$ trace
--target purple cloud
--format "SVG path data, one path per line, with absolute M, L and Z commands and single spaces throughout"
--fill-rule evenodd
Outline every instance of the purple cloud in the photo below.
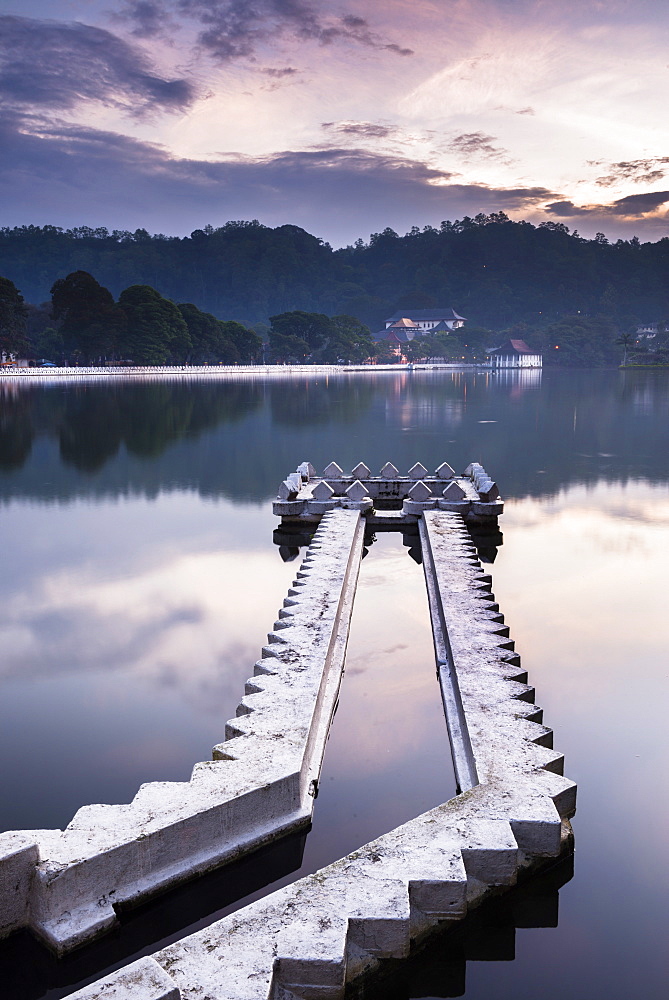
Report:
M 561 217 L 592 216 L 590 217 L 614 216 L 638 219 L 652 213 L 669 201 L 669 190 L 624 196 L 608 204 L 597 204 L 582 206 L 576 206 L 572 201 L 561 199 L 550 203 L 545 206 L 546 211 L 553 215 Z
M 79 23 L 66 23 L 0 15 L 0 98 L 6 107 L 63 110 L 74 108 L 83 101 L 92 100 L 123 109 L 135 115 L 145 114 L 153 110 L 168 111 L 180 109 L 190 104 L 195 96 L 193 85 L 184 79 L 166 79 L 152 72 L 149 61 L 138 49 L 106 30 Z
M 653 183 L 665 176 L 669 162 L 669 157 L 664 156 L 614 162 L 606 164 L 608 172 L 595 180 L 599 186 L 611 186 L 622 181 L 634 183 Z M 604 165 L 604 161 L 588 161 L 589 165 L 598 166 Z
M 258 218 L 267 225 L 295 224 L 337 243 L 346 243 L 369 232 L 391 226 L 399 230 L 478 212 L 535 210 L 557 194 L 541 187 L 492 188 L 484 184 L 455 184 L 453 175 L 422 162 L 354 147 L 281 152 L 267 157 L 235 156 L 216 162 L 172 158 L 164 148 L 117 134 L 76 126 L 39 122 L 26 116 L 8 115 L 0 123 L 0 193 L 0 209 L 5 224 L 103 225 L 164 231 L 168 219 L 170 232 L 188 232 L 208 222 L 218 225 L 232 218 Z
M 166 25 L 173 25 L 175 19 L 199 24 L 198 44 L 216 59 L 224 63 L 239 58 L 253 58 L 259 45 L 278 36 L 291 37 L 298 40 L 312 40 L 326 46 L 336 42 L 353 43 L 406 56 L 412 55 L 413 51 L 388 40 L 374 31 L 366 19 L 356 14 L 340 14 L 322 13 L 312 0 L 190 0 L 127 0 L 120 16 L 131 23 L 134 33 L 142 37 L 163 35 Z
M 361 121 L 338 121 L 321 123 L 321 128 L 330 133 L 340 134 L 346 136 L 352 136 L 358 139 L 399 139 L 402 135 L 401 130 L 395 126 L 391 126 L 373 122 Z
M 459 134 L 450 139 L 445 148 L 466 158 L 480 157 L 486 159 L 504 159 L 507 154 L 505 150 L 494 145 L 496 137 L 477 131 L 476 132 Z

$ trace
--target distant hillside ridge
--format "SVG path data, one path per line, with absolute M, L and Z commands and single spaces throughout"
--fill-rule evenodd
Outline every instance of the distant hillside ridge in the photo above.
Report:
M 75 270 L 87 270 L 116 296 L 130 284 L 148 284 L 175 302 L 190 302 L 222 319 L 234 319 L 246 324 L 267 323 L 271 315 L 297 309 L 335 315 L 352 314 L 375 331 L 397 310 L 446 304 L 468 318 L 471 325 L 499 331 L 523 323 L 539 328 L 573 315 L 608 317 L 620 330 L 638 322 L 666 321 L 669 316 L 669 237 L 643 244 L 636 238 L 609 243 L 603 233 L 587 240 L 560 223 L 511 222 L 502 212 L 409 231 L 404 237 L 388 229 L 339 250 L 296 226 L 286 225 L 272 229 L 254 220 L 195 230 L 188 238 L 82 227 L 65 231 L 55 226 L 0 228 L 0 274 L 14 282 L 29 303 L 47 301 L 52 283 Z

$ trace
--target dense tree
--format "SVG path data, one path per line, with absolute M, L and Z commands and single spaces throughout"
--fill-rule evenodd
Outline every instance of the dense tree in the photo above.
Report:
M 0 277 L 0 361 L 3 357 L 8 359 L 24 350 L 26 346 L 26 322 L 27 312 L 23 297 L 10 279 Z
M 116 356 L 125 321 L 124 313 L 117 307 L 109 290 L 103 286 L 88 272 L 80 270 L 71 273 L 65 278 L 57 280 L 51 288 L 52 304 L 52 317 L 59 325 L 59 331 L 63 339 L 64 349 L 70 360 L 82 360 L 86 362 L 95 362 Z
M 119 304 L 125 315 L 127 323 L 126 330 L 121 342 L 123 355 L 137 364 L 152 365 L 178 364 L 186 361 L 192 349 L 188 327 L 178 307 L 149 285 L 133 285 L 123 291 L 119 298 Z
M 401 362 L 397 349 L 397 345 L 388 341 L 379 341 L 373 345 L 372 357 L 377 363 L 384 364 L 392 364 Z
M 623 356 L 623 365 L 627 364 L 628 352 L 635 341 L 634 335 L 628 332 L 624 332 L 615 340 L 616 344 L 622 346 L 624 351 Z
M 242 363 L 254 363 L 261 360 L 263 349 L 263 342 L 260 336 L 254 331 L 235 321 L 222 321 L 221 326 L 223 333 L 235 347 Z
M 559 221 L 535 225 L 510 220 L 499 212 L 413 230 L 402 236 L 388 229 L 337 251 L 295 226 L 265 227 L 256 222 L 230 222 L 218 228 L 207 226 L 185 238 L 80 227 L 66 231 L 53 226 L 0 228 L 0 272 L 15 283 L 29 301 L 41 302 L 50 282 L 83 266 L 115 295 L 129 284 L 149 284 L 172 300 L 191 303 L 220 319 L 255 325 L 282 314 L 350 315 L 376 331 L 394 310 L 449 305 L 469 319 L 465 331 L 474 326 L 493 330 L 495 340 L 506 330 L 524 321 L 533 345 L 546 339 L 549 326 L 579 316 L 610 325 L 613 339 L 638 323 L 669 320 L 669 238 L 643 244 L 635 239 L 610 242 L 601 234 L 588 241 Z M 286 356 L 304 359 L 325 348 L 326 338 L 315 344 L 312 333 L 296 329 L 274 331 L 275 346 Z M 588 353 L 591 362 L 611 364 L 611 352 L 595 337 L 597 349 Z
M 327 363 L 335 363 L 340 360 L 356 363 L 363 362 L 373 354 L 373 343 L 369 328 L 354 317 L 345 314 L 332 317 L 327 342 L 318 353 L 318 360 Z
M 178 308 L 188 328 L 192 348 L 189 360 L 196 363 L 209 363 L 222 362 L 226 364 L 232 364 L 240 361 L 240 354 L 235 344 L 225 331 L 224 324 L 210 313 L 202 312 L 194 305 L 190 303 L 179 304 Z
M 312 313 L 300 310 L 294 310 L 270 316 L 269 346 L 273 359 L 281 361 L 296 360 L 304 360 L 317 350 L 325 346 L 330 336 L 331 326 L 329 317 L 321 313 Z
M 324 314 L 299 311 L 291 311 L 271 317 L 271 327 L 269 333 L 269 343 L 272 359 L 282 361 L 311 359 L 315 363 L 336 363 L 340 361 L 363 361 L 372 354 L 373 345 L 369 329 L 353 316 L 341 315 L 330 318 Z
M 589 367 L 603 364 L 614 365 L 619 363 L 618 351 L 615 345 L 617 330 L 613 322 L 605 317 L 576 316 L 566 317 L 557 323 L 551 324 L 543 333 L 543 344 L 544 362 L 548 364 L 567 365 L 582 367 Z

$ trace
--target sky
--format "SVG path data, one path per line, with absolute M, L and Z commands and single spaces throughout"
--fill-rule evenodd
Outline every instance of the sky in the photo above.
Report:
M 179 235 L 234 219 L 257 219 L 268 226 L 294 224 L 339 247 L 389 227 L 399 231 L 501 210 L 514 219 L 562 223 L 584 235 L 655 241 L 669 235 L 669 54 L 666 44 L 669 4 L 659 0 L 224 0 L 0 0 L 0 225 L 102 226 Z

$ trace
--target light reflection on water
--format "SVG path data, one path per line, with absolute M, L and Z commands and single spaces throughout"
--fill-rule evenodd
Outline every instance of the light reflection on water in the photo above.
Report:
M 492 570 L 495 590 L 570 775 L 579 782 L 575 878 L 562 890 L 559 928 L 517 931 L 515 963 L 468 963 L 466 996 L 478 998 L 533 997 L 664 997 L 667 978 L 660 929 L 666 916 L 666 738 L 667 638 L 664 577 L 669 555 L 669 382 L 663 373 L 544 372 L 541 380 L 416 374 L 241 385 L 205 384 L 29 387 L 0 396 L 0 510 L 4 572 L 0 580 L 2 661 L 0 736 L 3 766 L 2 826 L 48 826 L 66 823 L 79 804 L 128 800 L 142 780 L 187 777 L 193 760 L 207 757 L 235 706 L 296 566 L 282 563 L 271 541 L 274 522 L 266 500 L 298 461 L 409 465 L 480 460 L 498 480 L 508 505 L 501 524 L 505 539 Z M 426 709 L 422 695 L 412 700 L 404 731 L 391 688 L 377 689 L 393 731 L 406 736 Z M 346 768 L 364 717 L 350 731 L 334 730 L 325 767 Z M 399 769 L 396 795 L 407 799 L 412 775 Z M 392 630 L 394 614 L 386 612 L 365 626 Z M 406 744 L 397 740 L 397 762 L 405 760 Z M 428 775 L 426 788 L 437 790 L 439 775 Z M 355 666 L 349 663 L 348 690 L 356 683 Z

